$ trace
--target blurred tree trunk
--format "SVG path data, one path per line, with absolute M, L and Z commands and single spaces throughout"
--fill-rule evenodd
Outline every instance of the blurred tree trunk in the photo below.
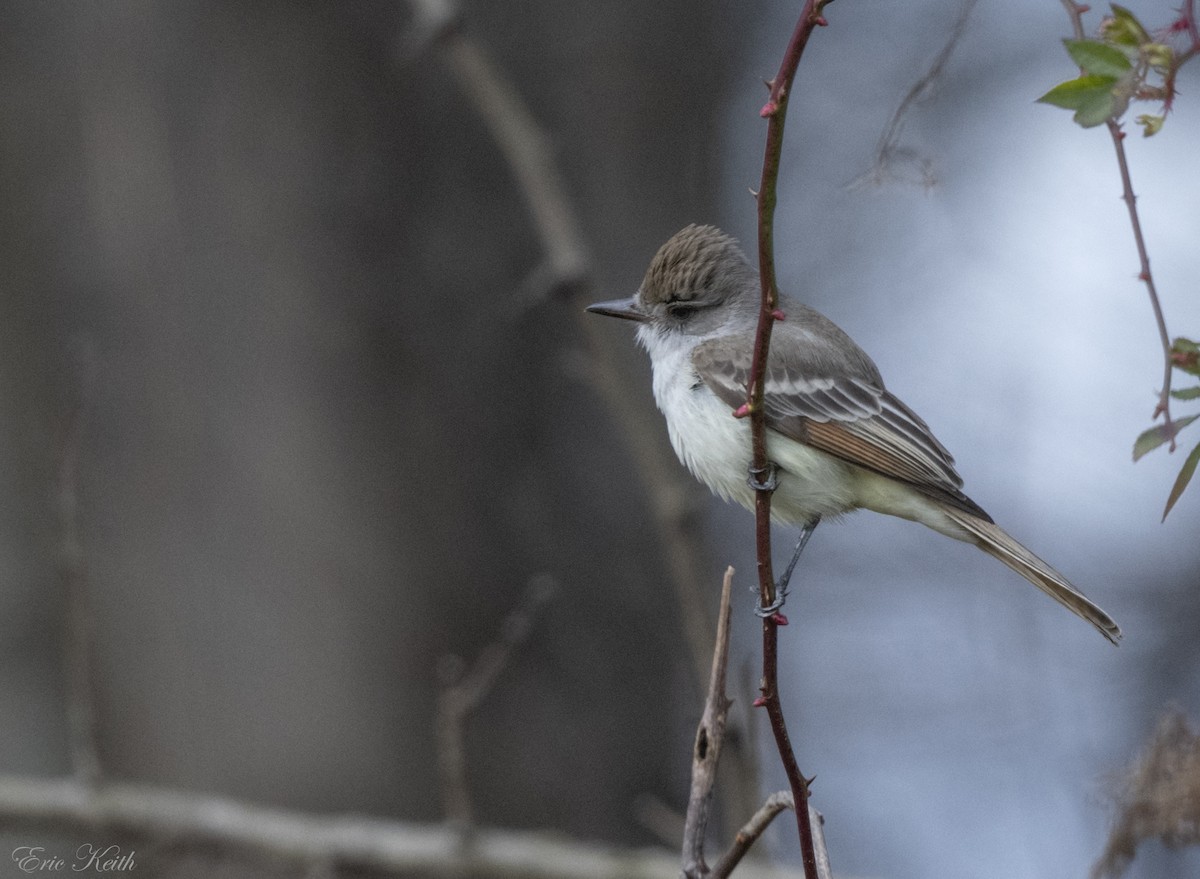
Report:
M 584 836 L 643 841 L 632 806 L 642 792 L 681 803 L 689 732 L 679 719 L 698 711 L 673 603 L 631 467 L 596 395 L 566 368 L 575 340 L 567 304 L 523 298 L 523 283 L 542 257 L 512 178 L 490 136 L 431 49 L 397 60 L 409 13 L 406 4 L 108 3 L 8 4 L 1 67 L 5 103 L 0 159 L 4 179 L 3 430 L 6 482 L 0 741 L 36 743 L 0 751 L 0 769 L 25 772 L 66 772 L 59 659 L 59 538 L 52 505 L 63 418 L 78 387 L 80 339 L 90 350 L 95 376 L 81 451 L 81 516 L 95 624 L 102 763 L 109 774 L 304 808 L 373 812 L 426 821 L 440 818 L 433 724 L 436 661 L 445 652 L 474 657 L 535 574 L 549 572 L 563 587 L 535 633 L 467 729 L 470 781 L 481 823 L 552 827 Z M 632 293 L 656 243 L 685 223 L 714 215 L 713 127 L 722 76 L 709 5 L 689 2 L 574 4 L 543 0 L 519 4 L 468 3 L 464 23 L 508 73 L 554 141 L 607 297 Z

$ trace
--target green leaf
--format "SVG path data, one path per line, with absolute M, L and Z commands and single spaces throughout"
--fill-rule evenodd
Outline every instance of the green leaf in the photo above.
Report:
M 1113 15 L 1103 20 L 1101 24 L 1101 34 L 1106 41 L 1115 44 L 1136 47 L 1150 41 L 1149 35 L 1133 13 L 1124 7 L 1115 4 L 1111 4 Z
M 1110 98 L 1113 88 L 1118 81 L 1118 77 L 1093 75 L 1086 75 L 1059 84 L 1037 100 L 1041 102 L 1067 109 L 1079 110 L 1089 105 L 1101 96 Z
M 1188 456 L 1170 492 L 1162 517 L 1163 522 L 1189 483 L 1200 461 L 1200 444 L 1198 444 Z
M 1068 109 L 1075 110 L 1074 120 L 1083 127 L 1095 127 L 1124 109 L 1113 90 L 1119 78 L 1108 76 L 1086 75 L 1058 84 L 1037 101 Z
M 1181 389 L 1171 391 L 1171 396 L 1176 399 L 1183 400 L 1190 400 L 1200 398 L 1200 386 Z
M 1148 137 L 1152 136 L 1161 130 L 1165 121 L 1165 116 L 1159 115 L 1143 114 L 1135 117 L 1135 122 L 1139 125 L 1143 126 L 1143 136 Z
M 1135 441 L 1133 452 L 1133 460 L 1137 461 L 1147 453 L 1167 442 L 1186 426 L 1197 419 L 1200 415 L 1194 415 L 1179 419 L 1173 420 L 1172 429 L 1169 433 L 1165 425 L 1158 425 L 1143 432 Z
M 1182 337 L 1177 337 L 1173 342 L 1170 353 L 1171 362 L 1174 367 L 1193 375 L 1200 375 L 1200 345 L 1189 339 Z
M 1073 115 L 1073 120 L 1083 128 L 1095 127 L 1105 123 L 1108 119 L 1120 115 L 1124 110 L 1125 104 L 1120 102 L 1111 94 L 1103 98 L 1098 97 L 1095 101 L 1080 109 Z
M 1072 60 L 1088 74 L 1118 78 L 1129 72 L 1133 68 L 1130 60 L 1121 50 L 1099 41 L 1067 39 L 1063 41 Z

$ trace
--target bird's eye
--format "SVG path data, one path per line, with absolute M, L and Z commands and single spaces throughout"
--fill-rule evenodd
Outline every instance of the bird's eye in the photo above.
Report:
M 696 312 L 699 306 L 695 303 L 690 301 L 674 301 L 667 304 L 666 309 L 669 316 L 677 320 L 685 320 Z

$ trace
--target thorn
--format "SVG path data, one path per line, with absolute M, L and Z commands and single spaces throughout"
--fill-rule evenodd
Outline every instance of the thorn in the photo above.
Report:
M 765 87 L 769 90 L 774 87 L 774 80 L 763 79 L 762 81 Z
M 1151 279 L 1148 272 L 1143 271 L 1138 274 L 1138 279 L 1143 282 L 1147 282 Z
M 811 787 L 817 778 L 816 774 L 810 778 L 805 778 L 805 787 Z
M 750 415 L 750 407 L 748 403 L 744 403 L 733 412 L 733 417 L 738 418 L 744 418 Z
M 1117 136 L 1118 140 L 1124 140 L 1126 137 L 1126 132 L 1122 130 L 1117 132 Z
M 760 695 L 752 703 L 753 707 L 763 707 L 767 704 L 767 700 L 765 696 Z
M 778 103 L 773 99 L 764 104 L 759 114 L 761 118 L 769 118 L 777 113 L 779 108 Z
M 818 15 L 814 20 L 814 24 L 819 27 L 823 27 L 828 26 L 828 20 L 822 15 Z
M 783 614 L 777 611 L 769 618 L 778 626 L 787 626 L 789 623 L 788 618 Z
M 781 309 L 777 308 L 771 312 L 771 315 L 774 320 L 782 322 L 782 321 L 786 320 L 786 315 Z
M 748 187 L 748 191 L 752 197 L 756 200 L 758 199 L 759 193 L 758 191 L 751 187 Z
M 1090 5 L 1084 4 L 1078 4 L 1076 7 L 1078 12 L 1081 14 L 1085 14 L 1091 10 Z

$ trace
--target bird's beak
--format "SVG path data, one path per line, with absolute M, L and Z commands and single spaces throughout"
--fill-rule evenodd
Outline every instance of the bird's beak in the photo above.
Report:
M 587 307 L 586 311 L 597 314 L 641 322 L 649 321 L 650 317 L 638 304 L 636 297 L 596 303 Z

